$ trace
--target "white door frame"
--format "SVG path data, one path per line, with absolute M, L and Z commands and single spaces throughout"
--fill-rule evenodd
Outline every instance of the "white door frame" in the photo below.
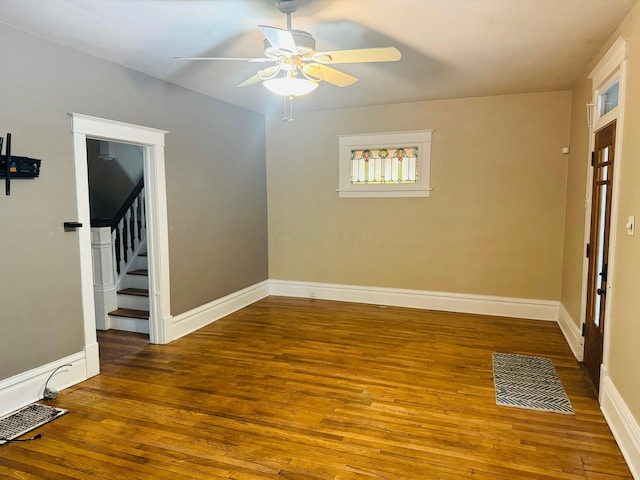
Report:
M 75 168 L 78 221 L 84 225 L 79 231 L 79 242 L 85 345 L 85 352 L 87 356 L 87 377 L 99 374 L 99 360 L 97 344 L 93 286 L 93 274 L 90 231 L 90 218 L 86 142 L 87 138 L 135 144 L 142 147 L 144 155 L 144 176 L 146 201 L 147 243 L 149 264 L 150 342 L 160 344 L 169 343 L 171 329 L 168 247 L 168 228 L 166 198 L 166 184 L 164 154 L 164 142 L 166 131 L 119 122 L 75 113 L 71 112 Z
M 610 348 L 611 311 L 615 295 L 614 275 L 616 256 L 616 238 L 618 234 L 619 216 L 619 190 L 621 179 L 622 149 L 622 138 L 624 122 L 624 110 L 626 86 L 627 52 L 627 43 L 621 36 L 614 43 L 593 70 L 588 78 L 592 80 L 592 101 L 589 105 L 589 155 L 595 150 L 595 132 L 616 119 L 613 183 L 609 243 L 609 250 L 607 284 L 607 300 L 605 304 L 603 357 L 600 375 L 600 390 L 601 396 L 603 391 L 602 384 L 608 376 L 608 368 Z M 619 80 L 619 87 L 618 106 L 605 115 L 600 115 L 598 102 L 600 96 L 615 80 Z M 592 185 L 593 167 L 589 167 L 586 190 L 585 205 L 585 245 L 590 242 Z M 583 328 L 586 320 L 589 260 L 585 257 L 583 261 L 583 276 L 581 310 L 581 324 Z M 584 340 L 583 338 L 581 356 L 578 360 L 582 361 L 584 353 Z

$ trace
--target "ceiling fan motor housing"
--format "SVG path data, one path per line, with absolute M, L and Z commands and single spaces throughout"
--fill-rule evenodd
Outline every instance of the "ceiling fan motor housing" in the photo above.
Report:
M 315 47 L 315 40 L 310 33 L 299 30 L 292 30 L 291 33 L 294 39 L 297 50 L 297 55 L 304 58 L 311 57 L 316 52 Z M 279 49 L 275 48 L 265 39 L 264 42 L 264 52 L 267 57 L 278 58 L 283 55 Z
M 292 13 L 296 11 L 299 5 L 297 0 L 279 0 L 275 2 L 277 8 L 281 13 L 288 14 Z

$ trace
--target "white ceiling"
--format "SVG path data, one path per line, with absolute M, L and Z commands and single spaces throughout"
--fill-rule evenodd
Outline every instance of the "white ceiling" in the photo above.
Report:
M 402 61 L 395 63 L 336 65 L 340 70 L 360 78 L 353 86 L 342 88 L 324 84 L 308 96 L 296 99 L 294 108 L 308 110 L 450 98 L 561 90 L 568 89 L 637 0 L 301 0 L 302 5 L 293 16 L 293 28 L 308 31 L 315 37 L 317 50 L 328 50 L 394 46 L 402 52 Z M 235 62 L 188 62 L 174 60 L 174 56 L 221 56 L 262 57 L 262 36 L 256 26 L 262 24 L 286 28 L 286 17 L 275 8 L 274 0 L 0 0 L 0 22 L 202 93 L 260 112 L 273 113 L 282 110 L 282 100 L 258 84 L 242 88 L 235 86 L 266 65 L 261 63 Z

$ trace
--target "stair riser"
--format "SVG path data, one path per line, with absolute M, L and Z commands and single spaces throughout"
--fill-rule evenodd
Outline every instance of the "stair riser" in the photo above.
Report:
M 148 334 L 149 332 L 149 324 L 148 320 L 144 320 L 125 317 L 115 316 L 110 316 L 111 329 L 132 332 Z
M 132 267 L 131 265 L 130 270 L 143 269 L 148 269 L 148 264 L 147 257 L 144 257 L 136 256 L 132 262 Z
M 128 274 L 124 277 L 122 288 L 135 288 L 148 289 L 148 276 L 140 275 L 134 275 Z
M 125 308 L 139 310 L 149 310 L 149 301 L 148 297 L 122 294 L 118 294 L 117 298 L 118 304 L 118 308 Z

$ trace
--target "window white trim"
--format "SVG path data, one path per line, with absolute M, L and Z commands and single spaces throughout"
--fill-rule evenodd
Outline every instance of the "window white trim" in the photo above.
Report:
M 340 197 L 429 197 L 431 189 L 430 182 L 430 162 L 432 129 L 428 130 L 392 132 L 365 134 L 339 135 L 339 186 L 337 190 Z M 414 184 L 352 184 L 351 179 L 351 151 L 366 148 L 394 148 L 412 145 L 418 146 L 418 182 Z

